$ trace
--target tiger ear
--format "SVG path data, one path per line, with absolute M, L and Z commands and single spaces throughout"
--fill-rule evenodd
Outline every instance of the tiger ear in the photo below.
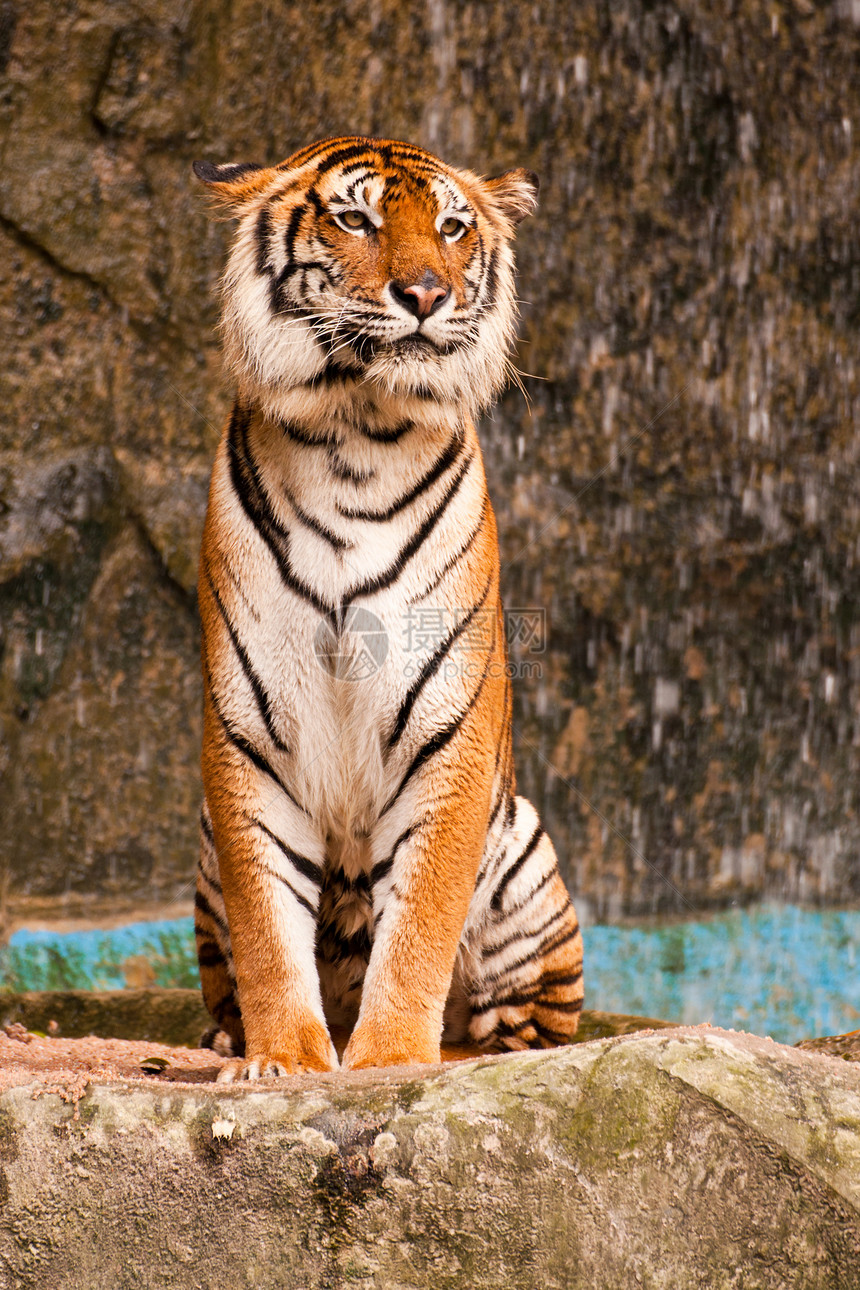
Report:
M 484 187 L 488 189 L 494 204 L 514 225 L 518 224 L 527 216 L 532 214 L 536 209 L 540 183 L 537 174 L 521 167 L 484 180 Z
M 237 208 L 253 198 L 270 183 L 276 172 L 274 168 L 264 167 L 256 163 L 235 163 L 219 165 L 206 161 L 195 161 L 192 166 L 195 176 L 205 184 L 210 191 L 217 204 Z

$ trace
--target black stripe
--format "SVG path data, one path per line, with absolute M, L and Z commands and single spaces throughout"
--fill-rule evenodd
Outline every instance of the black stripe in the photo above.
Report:
M 229 938 L 229 930 L 227 922 L 220 914 L 215 911 L 210 903 L 203 893 L 198 890 L 195 893 L 195 901 L 194 899 L 195 910 L 203 915 L 208 917 L 221 929 L 225 936 Z
M 483 299 L 487 304 L 491 305 L 495 303 L 498 280 L 498 249 L 494 246 L 489 258 L 489 263 L 485 280 L 485 286 L 486 288 Z
M 290 748 L 280 736 L 275 728 L 271 702 L 263 684 L 251 661 L 244 644 L 239 637 L 212 577 L 208 558 L 204 555 L 203 562 L 204 570 L 209 588 L 231 640 L 235 652 L 254 694 L 260 714 L 272 743 L 281 751 L 288 752 Z
M 338 506 L 338 511 L 344 518 L 369 522 L 386 522 L 408 506 L 436 481 L 457 460 L 463 444 L 462 435 L 454 436 L 448 446 L 432 466 L 411 489 L 382 511 L 349 509 Z
M 280 425 L 285 437 L 295 444 L 308 448 L 332 448 L 339 442 L 336 438 L 328 436 L 316 437 L 305 434 L 297 425 L 283 420 Z
M 346 367 L 338 359 L 329 359 L 319 373 L 305 383 L 305 387 L 310 389 L 344 383 L 348 381 L 357 382 L 361 379 L 361 371 Z M 339 442 L 334 438 L 322 438 L 315 441 L 320 444 L 332 444 Z
M 222 997 L 215 1005 L 207 1005 L 208 1009 L 213 1017 L 220 1021 L 222 1017 L 226 1016 L 238 1019 L 241 1018 L 241 1013 L 236 1001 L 234 994 L 232 992 Z
M 225 958 L 215 942 L 210 939 L 204 943 L 197 945 L 197 955 L 198 963 L 201 968 L 215 968 L 225 964 Z
M 258 274 L 262 276 L 271 276 L 272 269 L 269 263 L 271 228 L 271 206 L 268 202 L 261 210 L 255 225 L 256 262 L 255 266 Z
M 569 1013 L 582 1010 L 582 995 L 577 999 L 553 1001 L 545 998 L 543 992 L 546 986 L 542 978 L 531 986 L 513 991 L 505 995 L 494 997 L 484 1003 L 470 1005 L 474 1015 L 481 1015 L 498 1008 L 527 1006 L 531 1004 L 543 1009 Z M 582 980 L 582 971 L 568 975 L 567 984 L 576 984 Z
M 399 577 L 408 561 L 413 557 L 439 522 L 458 491 L 474 459 L 474 453 L 469 453 L 441 499 L 386 571 L 369 580 L 351 592 L 344 605 L 347 605 L 360 596 L 364 596 L 374 594 L 391 586 Z
M 409 419 L 391 428 L 372 430 L 364 424 L 358 428 L 362 436 L 375 443 L 388 444 L 397 443 L 415 428 L 415 423 Z M 353 331 L 353 336 L 357 335 Z
M 556 1031 L 540 1023 L 533 1018 L 532 1023 L 538 1036 L 544 1039 L 549 1043 L 555 1046 L 565 1045 L 569 1042 L 571 1037 L 569 1033 Z M 580 1006 L 576 1011 L 582 1011 Z
M 564 918 L 568 911 L 569 905 L 567 904 L 557 910 L 546 919 L 544 923 L 533 929 L 519 928 L 513 932 L 500 942 L 485 944 L 482 948 L 482 958 L 487 959 L 496 955 L 521 940 L 528 940 L 538 936 L 545 937 L 550 928 Z M 509 968 L 501 968 L 485 980 L 490 982 L 500 979 L 510 971 L 515 969 L 516 963 Z M 540 945 L 536 950 L 530 951 L 520 962 L 524 964 L 539 952 Z
M 214 850 L 214 837 L 209 817 L 205 809 L 201 808 L 199 819 L 201 830 Z
M 579 927 L 577 923 L 572 930 L 565 932 L 561 929 L 544 937 L 537 948 L 486 980 L 485 984 L 500 980 L 507 975 L 512 974 L 528 964 L 540 959 L 576 938 L 579 934 Z M 567 913 L 566 909 L 559 913 Z
M 198 862 L 198 880 L 201 879 L 219 895 L 223 895 L 223 889 L 219 880 L 213 877 L 203 868 L 202 864 Z
M 499 790 L 496 801 L 489 818 L 487 830 L 488 835 L 492 831 L 503 804 L 505 803 L 509 788 L 506 778 L 503 778 L 500 784 Z M 499 755 L 501 748 L 501 740 L 497 751 L 496 770 L 498 770 Z M 485 876 L 485 872 L 483 868 L 479 874 L 479 880 Z
M 309 529 L 326 542 L 338 553 L 353 547 L 352 543 L 340 537 L 302 508 L 286 485 L 282 485 L 285 497 L 300 523 Z
M 214 711 L 219 720 L 230 743 L 263 773 L 272 779 L 298 810 L 307 815 L 307 810 L 300 804 L 264 757 L 235 727 L 223 713 L 216 697 L 206 663 L 204 658 L 204 673 L 210 700 Z
M 476 704 L 486 681 L 492 656 L 492 651 L 487 660 L 480 682 L 466 707 L 455 719 L 429 739 L 417 752 L 394 794 L 389 799 L 380 813 L 380 817 L 385 815 L 398 799 L 413 774 L 438 752 L 447 745 L 456 734 L 472 709 Z
M 371 880 L 369 875 L 361 870 L 355 877 L 350 877 L 341 869 L 327 871 L 325 882 L 325 893 L 334 893 L 336 897 L 347 896 L 355 896 L 369 898 L 371 891 Z
M 545 1011 L 555 1011 L 568 1014 L 581 1011 L 583 999 L 583 995 L 581 993 L 578 998 L 566 1000 L 552 1000 L 539 995 L 535 1001 L 535 1006 Z M 581 972 L 579 975 L 581 980 L 582 975 Z
M 530 1028 L 533 1024 L 531 1018 L 526 1018 L 518 1022 L 512 1023 L 501 1021 L 494 1027 L 492 1031 L 482 1038 L 481 1043 L 484 1044 L 490 1041 L 495 1037 L 513 1037 L 518 1035 L 524 1030 Z
M 582 980 L 583 973 L 581 968 L 579 971 L 572 973 L 560 971 L 542 974 L 540 985 L 544 988 L 574 984 Z
M 500 911 L 504 892 L 510 883 L 516 876 L 536 849 L 541 838 L 545 834 L 540 822 L 536 827 L 525 849 L 516 861 L 505 873 L 495 891 L 491 900 L 491 908 L 496 912 Z
M 486 602 L 492 582 L 492 574 L 481 597 L 466 616 L 450 633 L 425 664 L 419 676 L 410 688 L 398 712 L 394 727 L 388 741 L 387 747 L 389 751 L 396 745 L 405 729 L 413 707 L 421 691 L 438 670 L 443 660 L 458 639 L 469 626 Z
M 408 828 L 397 838 L 389 855 L 386 859 L 375 864 L 370 871 L 370 883 L 374 887 L 391 872 L 395 856 L 399 848 L 418 828 L 418 824 L 413 824 Z
M 505 818 L 505 829 L 510 830 L 514 822 L 516 814 L 516 800 L 514 794 L 511 793 L 507 802 Z
M 237 163 L 220 165 L 206 161 L 196 161 L 192 163 L 192 168 L 196 176 L 204 182 L 209 183 L 232 183 L 249 173 L 258 171 L 264 168 L 258 163 Z
M 426 401 L 438 402 L 438 396 L 435 390 L 429 386 L 417 385 L 409 389 L 409 397 L 416 398 Z M 459 399 L 459 392 L 457 396 Z
M 288 879 L 276 871 L 265 865 L 258 864 L 257 869 L 275 879 L 288 889 L 290 893 L 298 903 L 306 909 L 312 916 L 316 917 L 317 911 L 315 906 L 299 893 Z
M 523 991 L 519 991 L 498 997 L 494 997 L 484 1003 L 471 1005 L 471 1010 L 474 1015 L 483 1015 L 498 1008 L 511 1007 L 522 1007 L 534 1002 L 540 989 L 536 988 Z
M 365 484 L 375 477 L 376 472 L 372 470 L 366 472 L 354 470 L 349 463 L 345 462 L 336 450 L 330 449 L 328 454 L 329 466 L 332 472 L 338 479 L 358 485 Z
M 285 266 L 281 271 L 276 280 L 279 286 L 284 284 L 293 274 L 308 271 L 313 269 L 321 271 L 330 282 L 332 275 L 332 265 L 321 261 L 293 261 Z
M 318 217 L 322 216 L 328 213 L 326 207 L 315 188 L 310 188 L 306 194 L 306 199 L 309 205 L 312 206 Z
M 444 578 L 459 562 L 469 551 L 483 528 L 486 518 L 489 499 L 487 494 L 485 493 L 481 514 L 478 523 L 464 544 L 454 556 L 450 557 L 434 581 L 417 596 L 412 599 L 411 604 L 415 604 L 424 599 L 437 588 Z
M 285 547 L 290 534 L 277 520 L 259 475 L 259 471 L 248 449 L 247 437 L 251 414 L 237 403 L 234 407 L 227 442 L 231 479 L 235 492 L 248 518 L 270 550 L 275 560 L 282 580 L 287 589 L 304 599 L 323 615 L 329 614 L 332 606 L 328 605 L 306 584 L 295 576 Z
M 284 235 L 284 248 L 288 263 L 292 263 L 295 255 L 295 244 L 300 223 L 305 209 L 303 205 L 299 204 L 292 210 Z
M 554 865 L 543 877 L 536 887 L 532 888 L 526 896 L 515 905 L 509 908 L 504 911 L 504 919 L 507 920 L 522 912 L 547 885 L 551 882 L 557 871 Z
M 368 139 L 363 139 L 358 143 L 343 147 L 329 154 L 317 168 L 316 172 L 317 176 L 321 176 L 345 162 L 370 153 L 383 154 L 382 150 L 375 145 Z
M 290 303 L 282 289 L 295 267 L 295 244 L 301 220 L 306 208 L 299 203 L 291 212 L 283 237 L 283 242 L 286 258 L 284 267 L 276 277 L 272 266 L 266 267 L 272 279 L 269 291 L 270 305 L 275 313 L 302 312 Z
M 290 313 L 309 321 L 319 339 L 319 330 L 315 316 L 290 301 L 284 289 L 292 275 L 303 274 L 314 268 L 323 274 L 329 286 L 333 286 L 335 276 L 331 265 L 326 265 L 320 262 L 298 262 L 292 261 L 287 263 L 277 276 L 272 281 L 269 294 L 271 306 L 274 312 L 281 314 Z M 304 285 L 300 290 L 301 294 L 307 294 L 307 289 Z
M 294 851 L 258 819 L 254 818 L 249 822 L 272 840 L 299 873 L 319 888 L 322 878 L 322 870 L 320 865 Z
M 486 249 L 484 239 L 479 228 L 477 231 L 477 246 L 480 263 L 477 278 L 477 283 L 480 284 L 484 278 L 486 262 Z
M 351 934 L 344 934 L 336 924 L 329 922 L 319 927 L 316 939 L 316 953 L 328 963 L 337 963 L 353 957 L 368 958 L 373 947 L 367 927 L 361 927 Z
M 351 165 L 344 167 L 341 173 L 341 177 L 343 178 L 348 175 L 359 171 L 372 170 L 372 166 L 369 166 L 368 163 L 362 162 L 358 162 Z

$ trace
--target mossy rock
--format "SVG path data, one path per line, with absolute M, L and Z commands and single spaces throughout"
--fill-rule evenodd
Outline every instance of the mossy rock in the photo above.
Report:
M 672 1028 L 541 1052 L 489 1057 L 442 1066 L 308 1077 L 245 1087 L 125 1081 L 91 1084 L 77 1105 L 57 1093 L 21 1086 L 0 1094 L 3 1284 L 42 1290 L 78 1290 L 83 1285 L 185 1290 L 190 1286 L 462 1290 L 568 1290 L 637 1287 L 851 1290 L 860 1264 L 860 1069 L 732 1031 Z

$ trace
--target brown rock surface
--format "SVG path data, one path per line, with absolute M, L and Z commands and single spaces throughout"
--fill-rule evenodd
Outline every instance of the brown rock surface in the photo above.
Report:
M 860 1071 L 849 1065 L 729 1031 L 682 1028 L 593 1042 L 542 1053 L 513 1054 L 429 1067 L 303 1077 L 238 1088 L 173 1080 L 194 1070 L 194 1052 L 165 1077 L 130 1078 L 118 1050 L 104 1049 L 105 1070 L 52 1072 L 53 1086 L 32 1082 L 0 1090 L 0 1260 L 6 1285 L 32 1290 L 77 1290 L 84 1285 L 186 1290 L 187 1286 L 360 1287 L 364 1290 L 497 1290 L 593 1290 L 597 1286 L 721 1290 L 747 1285 L 759 1289 L 853 1290 L 860 1253 Z M 36 1046 L 0 1038 L 3 1057 L 11 1045 L 25 1052 Z
M 7 915 L 186 897 L 194 859 L 199 694 L 192 587 L 209 462 L 228 401 L 213 329 L 226 229 L 210 221 L 188 175 L 192 158 L 272 160 L 327 132 L 365 132 L 407 137 L 488 172 L 524 163 L 542 174 L 542 209 L 520 234 L 523 352 L 531 409 L 513 392 L 483 429 L 488 468 L 499 515 L 508 606 L 546 611 L 545 652 L 518 646 L 517 729 L 522 787 L 539 804 L 582 908 L 601 915 L 778 895 L 819 902 L 858 898 L 860 837 L 857 464 L 860 115 L 856 5 L 667 3 L 404 4 L 190 4 L 5 0 L 0 6 L 0 324 L 4 337 L 0 450 L 0 773 L 4 778 L 0 847 Z

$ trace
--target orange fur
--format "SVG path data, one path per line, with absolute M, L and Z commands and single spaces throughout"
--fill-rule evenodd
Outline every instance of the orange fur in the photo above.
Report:
M 562 1041 L 575 1031 L 581 999 L 581 937 L 549 844 L 528 804 L 514 797 L 510 697 L 495 516 L 489 502 L 472 413 L 490 400 L 503 378 L 515 311 L 510 243 L 515 225 L 534 208 L 537 180 L 522 169 L 486 181 L 396 141 L 344 138 L 313 145 L 274 167 L 196 167 L 215 200 L 239 218 L 240 228 L 225 280 L 224 336 L 240 393 L 216 460 L 201 553 L 200 600 L 205 688 L 203 771 L 205 795 L 197 923 L 203 998 L 240 1057 L 227 1069 L 226 1078 L 330 1069 L 338 1063 L 328 1025 L 358 1016 L 342 1060 L 347 1069 L 439 1059 L 443 1016 L 461 1010 L 476 1041 L 513 1047 Z M 324 668 L 313 650 L 323 627 L 342 650 L 352 646 L 348 610 L 383 615 L 389 654 L 363 690 Z M 417 660 L 398 652 L 397 628 L 415 605 L 444 610 L 442 644 L 422 646 Z

